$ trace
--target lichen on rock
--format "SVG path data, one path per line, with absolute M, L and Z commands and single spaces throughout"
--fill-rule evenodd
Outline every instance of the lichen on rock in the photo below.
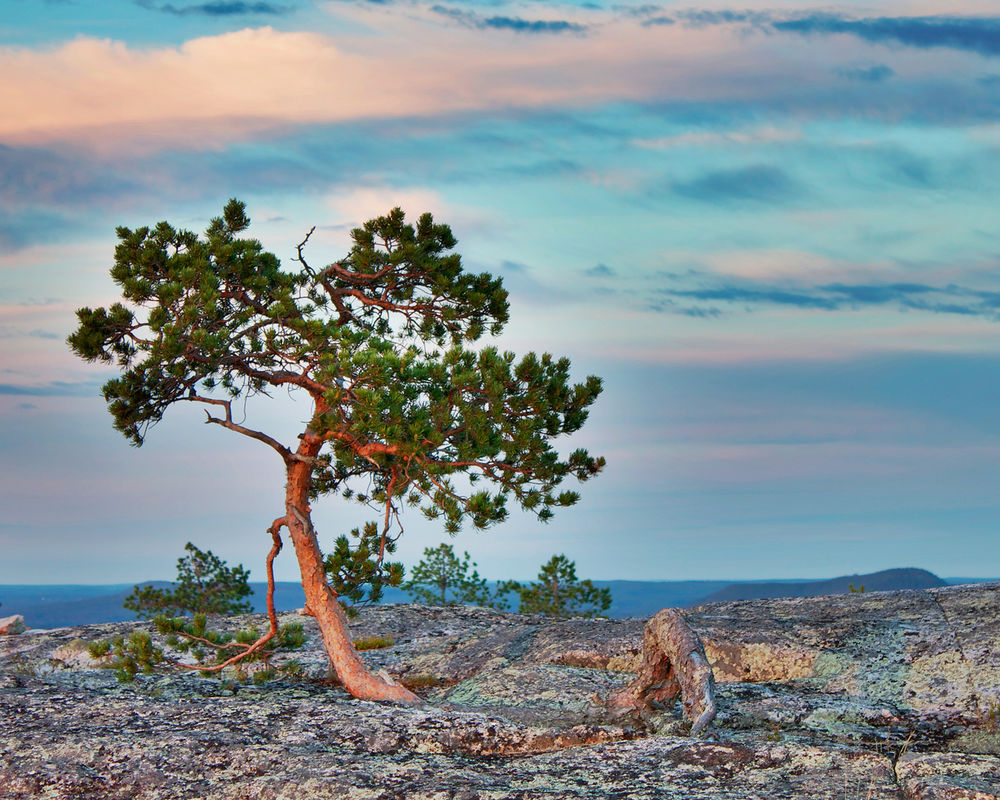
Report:
M 687 738 L 680 704 L 666 705 L 640 721 L 611 720 L 599 701 L 633 677 L 615 667 L 639 665 L 644 620 L 553 620 L 464 607 L 377 606 L 363 610 L 352 626 L 352 636 L 391 636 L 394 645 L 363 654 L 369 668 L 423 684 L 424 708 L 407 708 L 354 700 L 331 680 L 314 621 L 305 619 L 306 646 L 292 655 L 302 665 L 298 680 L 285 676 L 259 684 L 166 671 L 123 685 L 88 652 L 86 643 L 129 633 L 144 623 L 118 623 L 0 638 L 0 798 L 169 798 L 405 798 L 409 800 L 535 798 L 734 800 L 808 797 L 812 800 L 991 798 L 999 795 L 1000 585 L 937 590 L 717 604 L 683 612 L 715 663 L 717 716 L 708 741 Z M 246 627 L 254 618 L 212 619 L 212 626 Z

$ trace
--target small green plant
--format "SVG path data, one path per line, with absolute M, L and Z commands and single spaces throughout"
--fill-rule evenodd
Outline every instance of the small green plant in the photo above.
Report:
M 300 680 L 304 675 L 304 669 L 301 663 L 297 659 L 292 659 L 285 662 L 278 667 L 278 670 L 287 677 L 293 680 Z
M 359 608 L 380 601 L 385 586 L 398 587 L 403 582 L 404 569 L 401 563 L 384 561 L 385 555 L 394 553 L 396 546 L 395 541 L 390 537 L 383 536 L 376 524 L 368 522 L 361 529 L 355 528 L 350 533 L 350 538 L 343 534 L 335 541 L 333 549 L 324 559 L 324 568 L 331 586 L 336 592 L 342 607 L 350 618 L 356 617 Z
M 247 649 L 261 637 L 259 631 L 252 626 L 232 634 L 208 629 L 206 614 L 200 613 L 190 618 L 172 618 L 161 615 L 153 619 L 157 632 L 164 636 L 165 644 L 173 650 L 193 656 L 197 666 L 206 666 L 201 672 L 205 677 L 215 677 L 219 672 L 209 670 L 212 655 L 216 664 L 222 664 L 236 652 Z M 161 649 L 153 646 L 149 632 L 135 631 L 126 639 L 119 635 L 108 641 L 91 642 L 87 646 L 88 653 L 95 659 L 105 659 L 109 654 L 114 656 L 104 667 L 115 670 L 120 682 L 131 682 L 139 672 L 149 674 L 159 667 L 178 666 L 178 662 L 167 659 Z M 254 674 L 255 682 L 269 680 L 274 674 L 268 660 L 278 651 L 300 649 L 306 641 L 302 622 L 291 622 L 280 627 L 271 647 L 262 647 L 251 653 L 246 660 L 265 663 L 265 669 Z M 301 665 L 297 664 L 288 671 L 289 676 L 297 669 L 301 674 Z M 237 669 L 237 677 L 246 681 L 246 673 Z M 265 677 L 257 679 L 259 672 L 267 673 Z
M 278 673 L 274 668 L 268 667 L 264 669 L 253 672 L 253 684 L 259 686 L 277 677 Z
M 436 687 L 446 684 L 446 680 L 427 673 L 420 673 L 401 679 L 402 684 L 411 690 L 416 690 Z
M 279 648 L 287 650 L 300 649 L 306 643 L 306 637 L 304 631 L 303 623 L 299 622 L 290 622 L 280 627 L 278 635 L 279 643 Z
M 360 651 L 380 649 L 392 646 L 395 640 L 390 636 L 374 636 L 372 637 L 362 637 L 354 640 L 353 644 L 356 650 Z
M 849 584 L 849 589 L 850 593 L 865 593 L 866 591 L 865 585 L 861 584 L 858 588 L 855 588 L 854 583 Z
M 260 631 L 252 626 L 232 634 L 212 630 L 207 627 L 207 618 L 205 614 L 195 614 L 189 622 L 186 618 L 172 618 L 161 615 L 153 619 L 158 632 L 166 636 L 166 644 L 179 652 L 191 654 L 199 665 L 205 663 L 213 650 L 216 663 L 221 664 L 241 650 L 246 650 L 260 638 Z M 302 622 L 290 622 L 281 626 L 272 642 L 273 646 L 263 647 L 250 654 L 246 660 L 268 663 L 276 651 L 300 649 L 306 641 Z
M 101 659 L 108 655 L 111 650 L 111 643 L 107 641 L 96 641 L 87 644 L 87 650 L 90 656 L 95 659 Z
M 990 732 L 996 732 L 1000 726 L 1000 702 L 990 702 L 986 707 L 983 716 L 983 725 L 984 729 Z
M 114 637 L 110 642 L 106 641 L 92 643 L 88 647 L 88 652 L 96 658 L 102 658 L 110 653 L 114 657 L 104 668 L 114 669 L 119 682 L 123 683 L 132 682 L 138 673 L 151 674 L 156 666 L 160 665 L 164 659 L 162 650 L 153 646 L 151 635 L 142 631 L 133 631 L 127 639 L 121 636 Z

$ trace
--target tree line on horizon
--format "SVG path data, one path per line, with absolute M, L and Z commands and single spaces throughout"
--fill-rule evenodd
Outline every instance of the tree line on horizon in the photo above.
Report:
M 328 556 L 326 565 L 331 584 L 338 585 L 338 594 L 349 616 L 359 607 L 378 601 L 385 585 L 401 588 L 417 602 L 435 606 L 470 605 L 510 610 L 516 597 L 518 613 L 543 615 L 561 618 L 602 616 L 611 607 L 611 589 L 596 587 L 590 579 L 577 579 L 575 563 L 562 554 L 555 555 L 542 566 L 535 581 L 502 580 L 491 589 L 489 582 L 479 575 L 476 564 L 465 551 L 460 559 L 450 544 L 443 544 L 425 549 L 421 561 L 412 569 L 409 580 L 403 581 L 404 569 L 400 563 L 382 581 L 358 574 L 357 570 L 337 571 L 344 566 L 337 558 L 337 548 Z M 210 551 L 202 551 L 190 542 L 185 547 L 187 554 L 177 561 L 177 578 L 170 588 L 137 585 L 122 604 L 141 618 L 190 614 L 244 614 L 253 611 L 247 599 L 254 593 L 249 584 L 250 572 L 241 565 L 232 568 Z

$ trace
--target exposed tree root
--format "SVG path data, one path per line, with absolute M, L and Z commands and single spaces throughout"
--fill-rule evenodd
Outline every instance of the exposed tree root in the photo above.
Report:
M 713 673 L 700 640 L 677 609 L 664 609 L 651 618 L 645 626 L 643 644 L 643 661 L 636 679 L 630 684 L 614 692 L 608 699 L 608 708 L 614 717 L 647 710 L 654 704 L 672 700 L 680 695 L 685 716 L 692 723 L 691 736 L 697 736 L 711 723 L 716 714 Z
M 187 634 L 180 634 L 188 638 L 220 651 L 236 649 L 237 654 L 215 665 L 210 666 L 200 665 L 192 665 L 176 662 L 176 666 L 205 673 L 219 672 L 229 666 L 245 660 L 264 648 L 278 633 L 278 620 L 274 604 L 275 584 L 273 570 L 273 561 L 282 548 L 280 533 L 284 518 L 278 518 L 268 530 L 271 534 L 273 543 L 266 560 L 267 585 L 266 605 L 269 622 L 269 630 L 252 643 L 246 644 L 235 642 L 219 645 L 209 640 Z

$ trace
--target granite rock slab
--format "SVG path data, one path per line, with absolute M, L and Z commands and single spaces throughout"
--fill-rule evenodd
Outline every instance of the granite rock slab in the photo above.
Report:
M 405 708 L 354 700 L 332 680 L 313 619 L 302 617 L 308 642 L 294 656 L 302 675 L 255 684 L 174 672 L 141 676 L 123 685 L 86 644 L 150 627 L 144 623 L 118 623 L 0 637 L 0 798 L 408 798 L 546 798 L 731 798 L 807 798 L 836 800 L 997 798 L 1000 790 L 1000 584 L 934 590 L 712 604 L 684 612 L 688 623 L 701 635 L 716 675 L 718 715 L 708 734 L 693 740 L 677 705 L 636 719 L 610 720 L 602 701 L 631 680 L 641 657 L 643 620 L 555 620 L 466 607 L 379 606 L 366 609 L 351 623 L 354 636 L 391 636 L 393 645 L 362 653 L 370 667 L 422 685 L 425 707 Z M 264 626 L 262 617 L 211 618 L 212 627 Z

